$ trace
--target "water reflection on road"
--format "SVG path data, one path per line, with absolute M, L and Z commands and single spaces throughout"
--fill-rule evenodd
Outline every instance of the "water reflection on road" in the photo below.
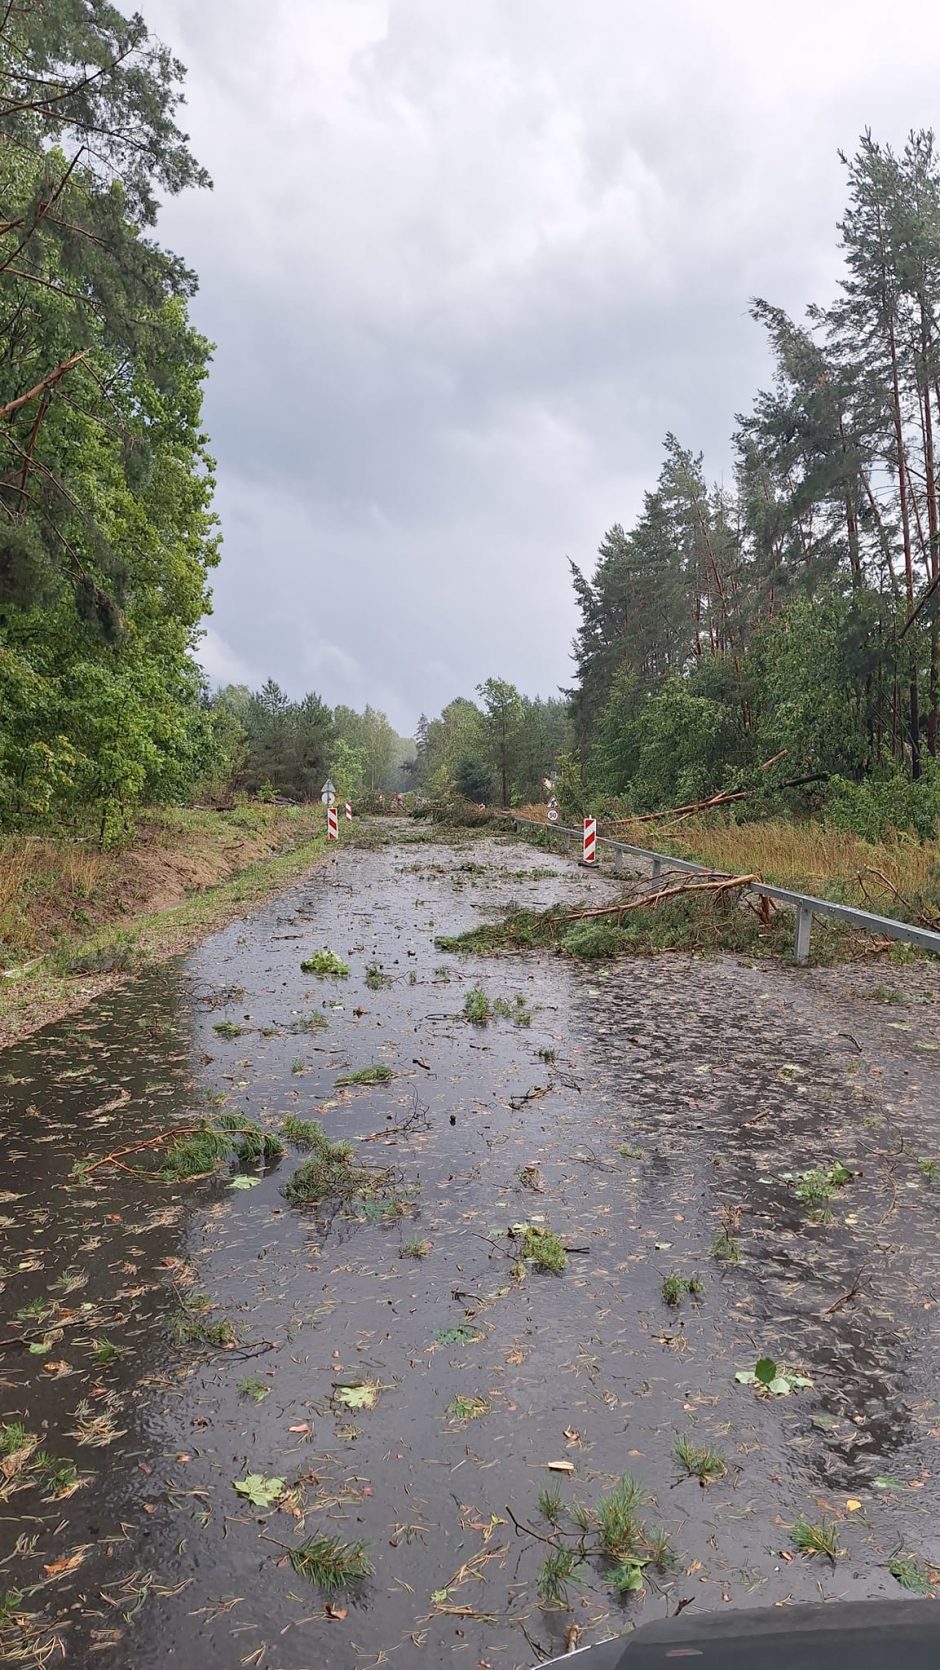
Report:
M 4 1116 L 2 1412 L 88 1480 L 64 1493 L 7 1470 L 0 1515 L 4 1581 L 40 1648 L 58 1638 L 71 1665 L 257 1664 L 276 1670 L 414 1662 L 520 1666 L 561 1647 L 574 1620 L 585 1644 L 687 1600 L 699 1608 L 900 1592 L 886 1566 L 899 1549 L 935 1560 L 936 1292 L 940 1198 L 917 1162 L 940 1149 L 940 1107 L 924 1006 L 894 1025 L 862 993 L 878 976 L 677 957 L 586 967 L 546 954 L 486 961 L 441 954 L 433 935 L 459 931 L 496 907 L 606 896 L 613 884 L 522 846 L 489 838 L 346 849 L 297 888 L 172 965 L 0 1056 Z M 224 1178 L 188 1185 L 162 1183 L 109 1163 L 76 1183 L 70 1167 L 224 1107 L 275 1128 L 291 1113 L 360 1143 L 360 1154 L 399 1171 L 397 1216 L 379 1204 L 325 1217 L 288 1206 L 281 1191 L 296 1154 L 244 1191 Z M 540 1605 L 535 1579 L 546 1548 L 514 1527 L 506 1511 L 545 1534 L 537 1493 L 556 1479 L 567 1501 L 590 1505 L 624 1471 L 643 1482 L 679 1559 L 641 1598 L 617 1599 L 597 1561 L 583 1565 L 566 1611 Z M 286 1551 L 319 1529 L 368 1543 L 375 1576 L 332 1607 L 290 1567 Z M 511 1224 L 549 1223 L 572 1249 L 564 1276 L 516 1275 Z M 221 1351 L 173 1345 L 171 1322 L 198 1294 L 234 1325 L 238 1345 Z M 854 1174 L 814 1224 L 786 1175 L 838 1162 Z M 807 1372 L 812 1388 L 768 1398 L 733 1377 L 766 1355 Z M 672 1450 L 680 1433 L 723 1451 L 730 1471 L 707 1489 L 681 1475 Z M 844 1558 L 795 1557 L 787 1529 L 796 1516 L 836 1519 Z M 474 1028 L 461 1017 L 472 984 L 532 1013 Z M 279 1509 L 254 1509 L 232 1486 L 249 1473 L 283 1476 L 290 1490 Z M 327 945 L 351 965 L 348 981 L 302 975 L 301 958 Z M 672 1310 L 661 1295 L 666 1274 L 699 1275 L 705 1290 Z M 373 1062 L 393 1070 L 390 1084 L 337 1090 L 337 1076 Z M 741 1253 L 737 1266 L 709 1257 L 725 1208 Z M 376 1388 L 374 1408 L 350 1409 L 335 1394 L 354 1382 Z M 912 997 L 937 999 L 934 972 L 902 970 Z M 426 1258 L 399 1256 L 415 1240 L 430 1244 Z

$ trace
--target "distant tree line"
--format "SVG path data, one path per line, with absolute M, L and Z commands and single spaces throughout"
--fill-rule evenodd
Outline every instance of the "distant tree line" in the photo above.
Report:
M 250 793 L 276 794 L 299 801 L 317 798 L 328 775 L 333 781 L 340 796 L 354 800 L 380 792 L 397 793 L 408 786 L 415 747 L 413 741 L 398 736 L 384 713 L 367 706 L 361 714 L 342 704 L 331 710 L 315 692 L 293 702 L 272 678 L 252 694 L 246 686 L 226 685 L 207 701 L 214 736 L 215 792 L 224 794 L 240 790 Z
M 513 684 L 492 677 L 478 687 L 479 704 L 461 697 L 448 704 L 437 719 L 420 718 L 416 737 L 417 753 L 412 776 L 417 787 L 433 796 L 444 797 L 456 794 L 476 802 L 509 806 L 545 799 L 544 781 L 553 776 L 559 759 L 572 747 L 572 730 L 568 701 L 559 697 L 545 699 L 524 697 Z

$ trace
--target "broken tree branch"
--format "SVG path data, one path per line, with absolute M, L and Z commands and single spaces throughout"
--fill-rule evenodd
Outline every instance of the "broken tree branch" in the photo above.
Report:
M 711 880 L 685 882 L 647 894 L 631 901 L 622 901 L 615 905 L 567 914 L 558 918 L 558 922 L 570 922 L 612 916 L 619 918 L 624 914 L 642 908 L 658 905 L 666 900 L 683 894 L 698 893 L 720 894 L 737 888 L 743 888 L 761 879 L 757 872 L 737 876 L 716 878 Z
M 58 382 L 61 377 L 74 366 L 86 358 L 89 350 L 85 349 L 58 365 L 31 389 L 0 409 L 0 420 L 5 419 Z

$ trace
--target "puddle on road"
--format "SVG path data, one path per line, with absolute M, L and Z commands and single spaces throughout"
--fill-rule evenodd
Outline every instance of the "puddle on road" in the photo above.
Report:
M 899 1033 L 891 1062 L 844 1026 L 844 998 L 814 974 L 683 957 L 584 967 L 550 955 L 468 960 L 435 951 L 434 933 L 457 933 L 494 908 L 606 895 L 612 884 L 521 845 L 486 839 L 345 850 L 301 885 L 176 963 L 0 1056 L 4 1111 L 2 1419 L 34 1434 L 55 1465 L 0 1463 L 0 1589 L 17 1593 L 9 1612 L 36 1620 L 10 1639 L 63 1644 L 67 1664 L 341 1669 L 384 1661 L 441 1663 L 454 1651 L 507 1670 L 563 1648 L 573 1622 L 583 1645 L 687 1602 L 698 1608 L 901 1593 L 887 1565 L 901 1551 L 940 1562 L 936 1524 L 938 1191 L 917 1163 L 940 1150 L 937 1086 Z M 77 1184 L 70 1167 L 223 1108 L 275 1128 L 290 1114 L 360 1143 L 356 1156 L 401 1172 L 394 1218 L 377 1201 L 331 1218 L 289 1206 L 280 1191 L 299 1157 L 292 1152 L 254 1187 L 160 1183 L 108 1164 Z M 507 1510 L 544 1537 L 538 1492 L 557 1483 L 564 1502 L 590 1506 L 626 1471 L 649 1491 L 648 1522 L 669 1532 L 676 1570 L 650 1575 L 645 1597 L 616 1597 L 594 1559 L 568 1585 L 570 1611 L 542 1606 L 535 1585 L 546 1547 L 515 1527 Z M 375 1575 L 332 1606 L 289 1565 L 288 1551 L 319 1531 L 366 1543 Z M 506 1230 L 526 1220 L 552 1227 L 571 1250 L 565 1275 L 513 1274 L 520 1250 Z M 173 1322 L 202 1296 L 235 1328 L 236 1346 L 217 1350 L 173 1344 Z M 706 1488 L 681 1474 L 672 1450 L 679 1434 L 724 1453 L 729 1473 Z M 734 1377 L 766 1356 L 807 1374 L 812 1387 L 767 1398 Z M 800 1558 L 788 1537 L 794 1518 L 836 1520 L 842 1559 Z M 852 1173 L 811 1222 L 795 1176 L 840 1162 Z M 532 1012 L 529 1027 L 502 1017 L 476 1028 L 461 1018 L 472 985 Z M 271 1511 L 251 1506 L 233 1487 L 250 1473 L 284 1478 L 289 1494 Z M 301 958 L 328 945 L 351 965 L 346 981 L 302 975 Z M 376 1062 L 392 1069 L 391 1083 L 337 1090 L 338 1076 Z M 669 1308 L 661 1290 L 666 1275 L 699 1276 L 704 1290 Z M 737 1266 L 709 1256 L 725 1211 L 741 1256 Z M 374 1408 L 349 1407 L 339 1391 L 373 1387 Z M 399 1256 L 414 1241 L 428 1244 L 424 1258 Z

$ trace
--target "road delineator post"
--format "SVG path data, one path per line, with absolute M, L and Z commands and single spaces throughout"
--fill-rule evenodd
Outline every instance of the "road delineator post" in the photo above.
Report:
M 327 809 L 327 828 L 328 838 L 331 842 L 338 840 L 338 816 L 336 807 L 331 805 Z

